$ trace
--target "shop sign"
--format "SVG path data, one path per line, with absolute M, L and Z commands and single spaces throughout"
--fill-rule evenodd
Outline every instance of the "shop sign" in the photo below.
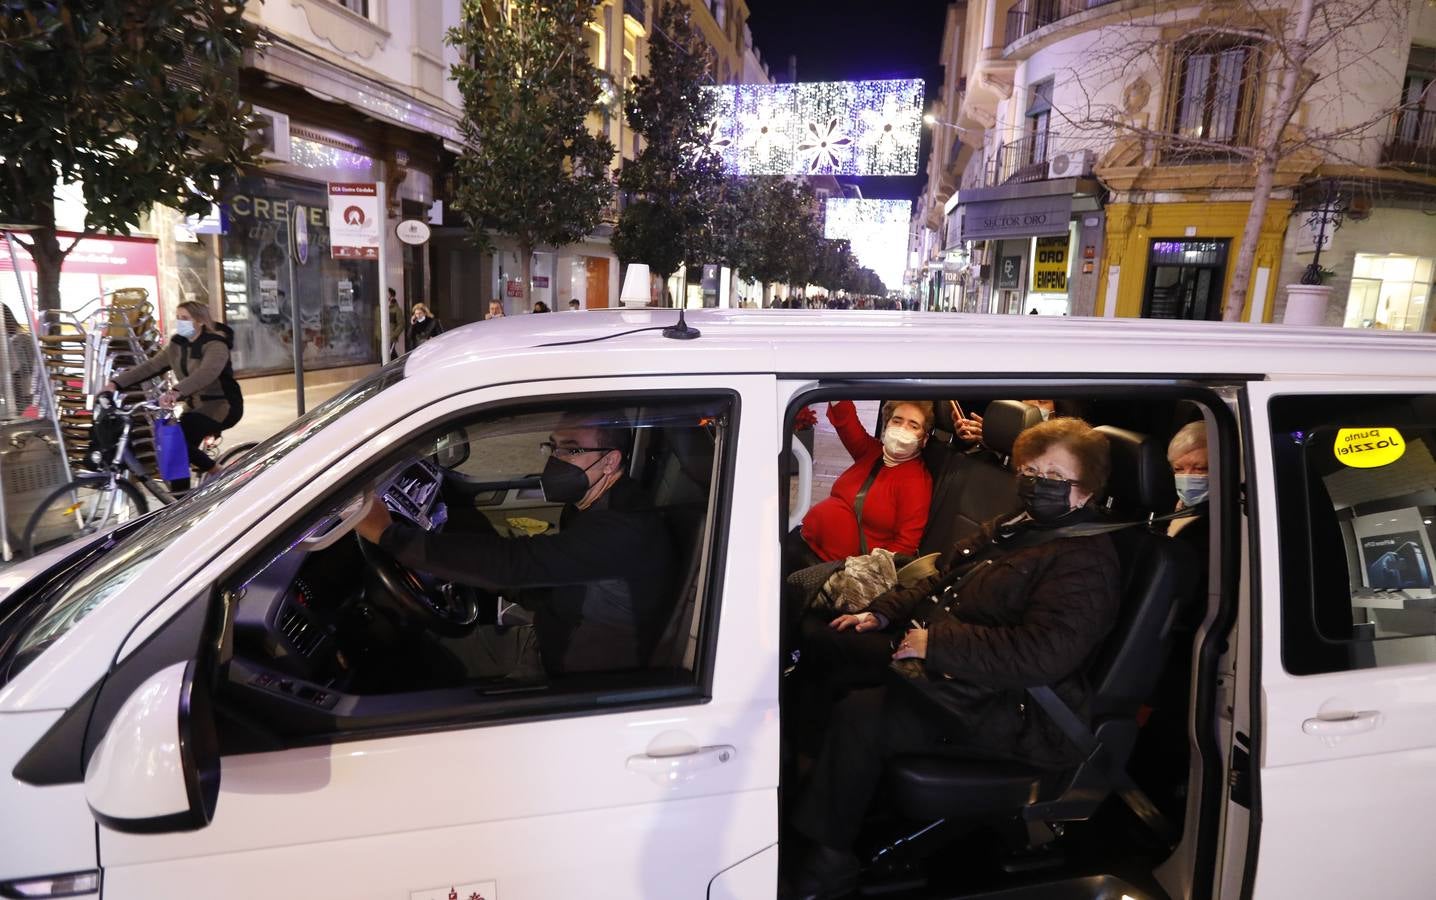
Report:
M 534 288 L 540 290 L 547 290 L 550 282 L 549 276 L 541 275 L 536 275 L 532 277 L 532 283 Z
M 378 259 L 380 243 L 380 215 L 377 185 L 372 182 L 330 182 L 328 186 L 332 257 L 338 259 Z
M 308 217 L 304 206 L 296 204 L 293 210 L 291 224 L 291 233 L 293 241 L 292 253 L 294 258 L 302 265 L 307 264 L 309 258 L 310 242 L 308 227 Z
M 1035 259 L 1032 271 L 1032 291 L 1040 293 L 1065 293 L 1067 289 L 1067 277 L 1069 262 L 1069 239 L 1065 236 L 1040 238 L 1036 239 Z
M 1002 256 L 999 261 L 996 284 L 997 289 L 1019 289 L 1021 285 L 1022 255 L 1012 255 L 1010 256 Z
M 521 280 L 517 279 L 508 279 L 506 283 L 506 296 L 513 298 L 523 298 L 523 289 Z
M 422 245 L 430 239 L 431 233 L 429 226 L 419 219 L 407 219 L 399 223 L 396 227 L 396 235 L 401 242 L 410 245 Z
M 988 240 L 1001 238 L 1049 236 L 1068 233 L 1072 199 L 1069 195 L 969 202 L 962 206 L 961 230 L 962 240 Z

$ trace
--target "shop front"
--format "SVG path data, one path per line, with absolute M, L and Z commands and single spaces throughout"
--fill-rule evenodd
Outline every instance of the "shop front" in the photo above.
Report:
M 1098 184 L 1089 179 L 1070 178 L 1000 186 L 963 192 L 960 208 L 962 241 L 973 247 L 973 258 L 981 260 L 981 292 L 986 298 L 977 310 L 1000 314 L 1089 315 L 1095 293 L 1094 260 L 1100 242 L 1103 220 Z
M 329 223 L 329 191 L 326 183 L 251 171 L 240 181 L 228 204 L 229 230 L 221 237 L 224 319 L 234 332 L 233 362 L 238 376 L 270 375 L 293 371 L 297 339 L 305 371 L 367 365 L 379 361 L 379 292 L 377 259 L 334 258 Z M 290 253 L 293 237 L 306 233 L 307 248 Z M 372 177 L 361 171 L 348 176 L 353 182 Z

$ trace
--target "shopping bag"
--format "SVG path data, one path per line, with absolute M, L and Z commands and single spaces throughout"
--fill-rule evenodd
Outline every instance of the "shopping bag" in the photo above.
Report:
M 168 419 L 157 421 L 154 427 L 159 471 L 162 478 L 171 482 L 189 478 L 190 472 L 188 453 L 182 429 L 178 421 Z

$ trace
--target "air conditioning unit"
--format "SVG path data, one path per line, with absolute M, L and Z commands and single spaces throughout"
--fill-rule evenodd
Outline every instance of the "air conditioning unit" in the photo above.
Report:
M 1048 161 L 1048 179 L 1054 179 L 1091 176 L 1094 160 L 1094 153 L 1089 149 L 1055 153 Z
M 253 106 L 250 133 L 253 139 L 260 145 L 259 154 L 262 158 L 283 162 L 291 161 L 289 134 L 289 115 L 257 106 Z

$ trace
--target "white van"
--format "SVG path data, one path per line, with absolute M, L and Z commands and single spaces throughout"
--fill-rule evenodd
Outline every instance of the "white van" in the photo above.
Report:
M 813 500 L 813 461 L 789 439 L 800 409 L 829 399 L 960 399 L 969 411 L 1006 398 L 1053 397 L 1114 434 L 1113 515 L 1138 521 L 1174 505 L 1145 486 L 1162 483 L 1167 438 L 1187 418 L 1207 423 L 1211 461 L 1210 540 L 1203 594 L 1163 615 L 1159 642 L 1132 647 L 1153 693 L 1119 723 L 1097 723 L 1096 748 L 1081 771 L 1029 773 L 997 759 L 949 771 L 897 761 L 865 839 L 870 891 L 908 884 L 906 896 L 1431 897 L 1436 876 L 1425 815 L 1436 806 L 1436 457 L 1436 344 L 1429 336 L 1141 321 L 782 311 L 693 313 L 698 340 L 668 340 L 671 310 L 499 319 L 446 333 L 308 414 L 189 500 L 0 574 L 0 897 L 209 898 L 379 898 L 775 897 L 785 769 L 780 691 L 790 637 L 782 633 L 783 539 Z M 615 671 L 546 672 L 519 595 L 447 585 L 379 560 L 350 533 L 368 490 L 381 490 L 394 514 L 432 529 L 477 516 L 509 535 L 563 531 L 558 508 L 537 490 L 538 447 L 555 423 L 575 414 L 628 423 L 627 474 L 671 523 L 671 599 L 651 628 L 643 665 Z M 1157 576 L 1127 572 L 1123 598 Z M 942 433 L 928 446 L 935 472 L 944 466 Z M 455 485 L 464 502 L 439 500 Z

